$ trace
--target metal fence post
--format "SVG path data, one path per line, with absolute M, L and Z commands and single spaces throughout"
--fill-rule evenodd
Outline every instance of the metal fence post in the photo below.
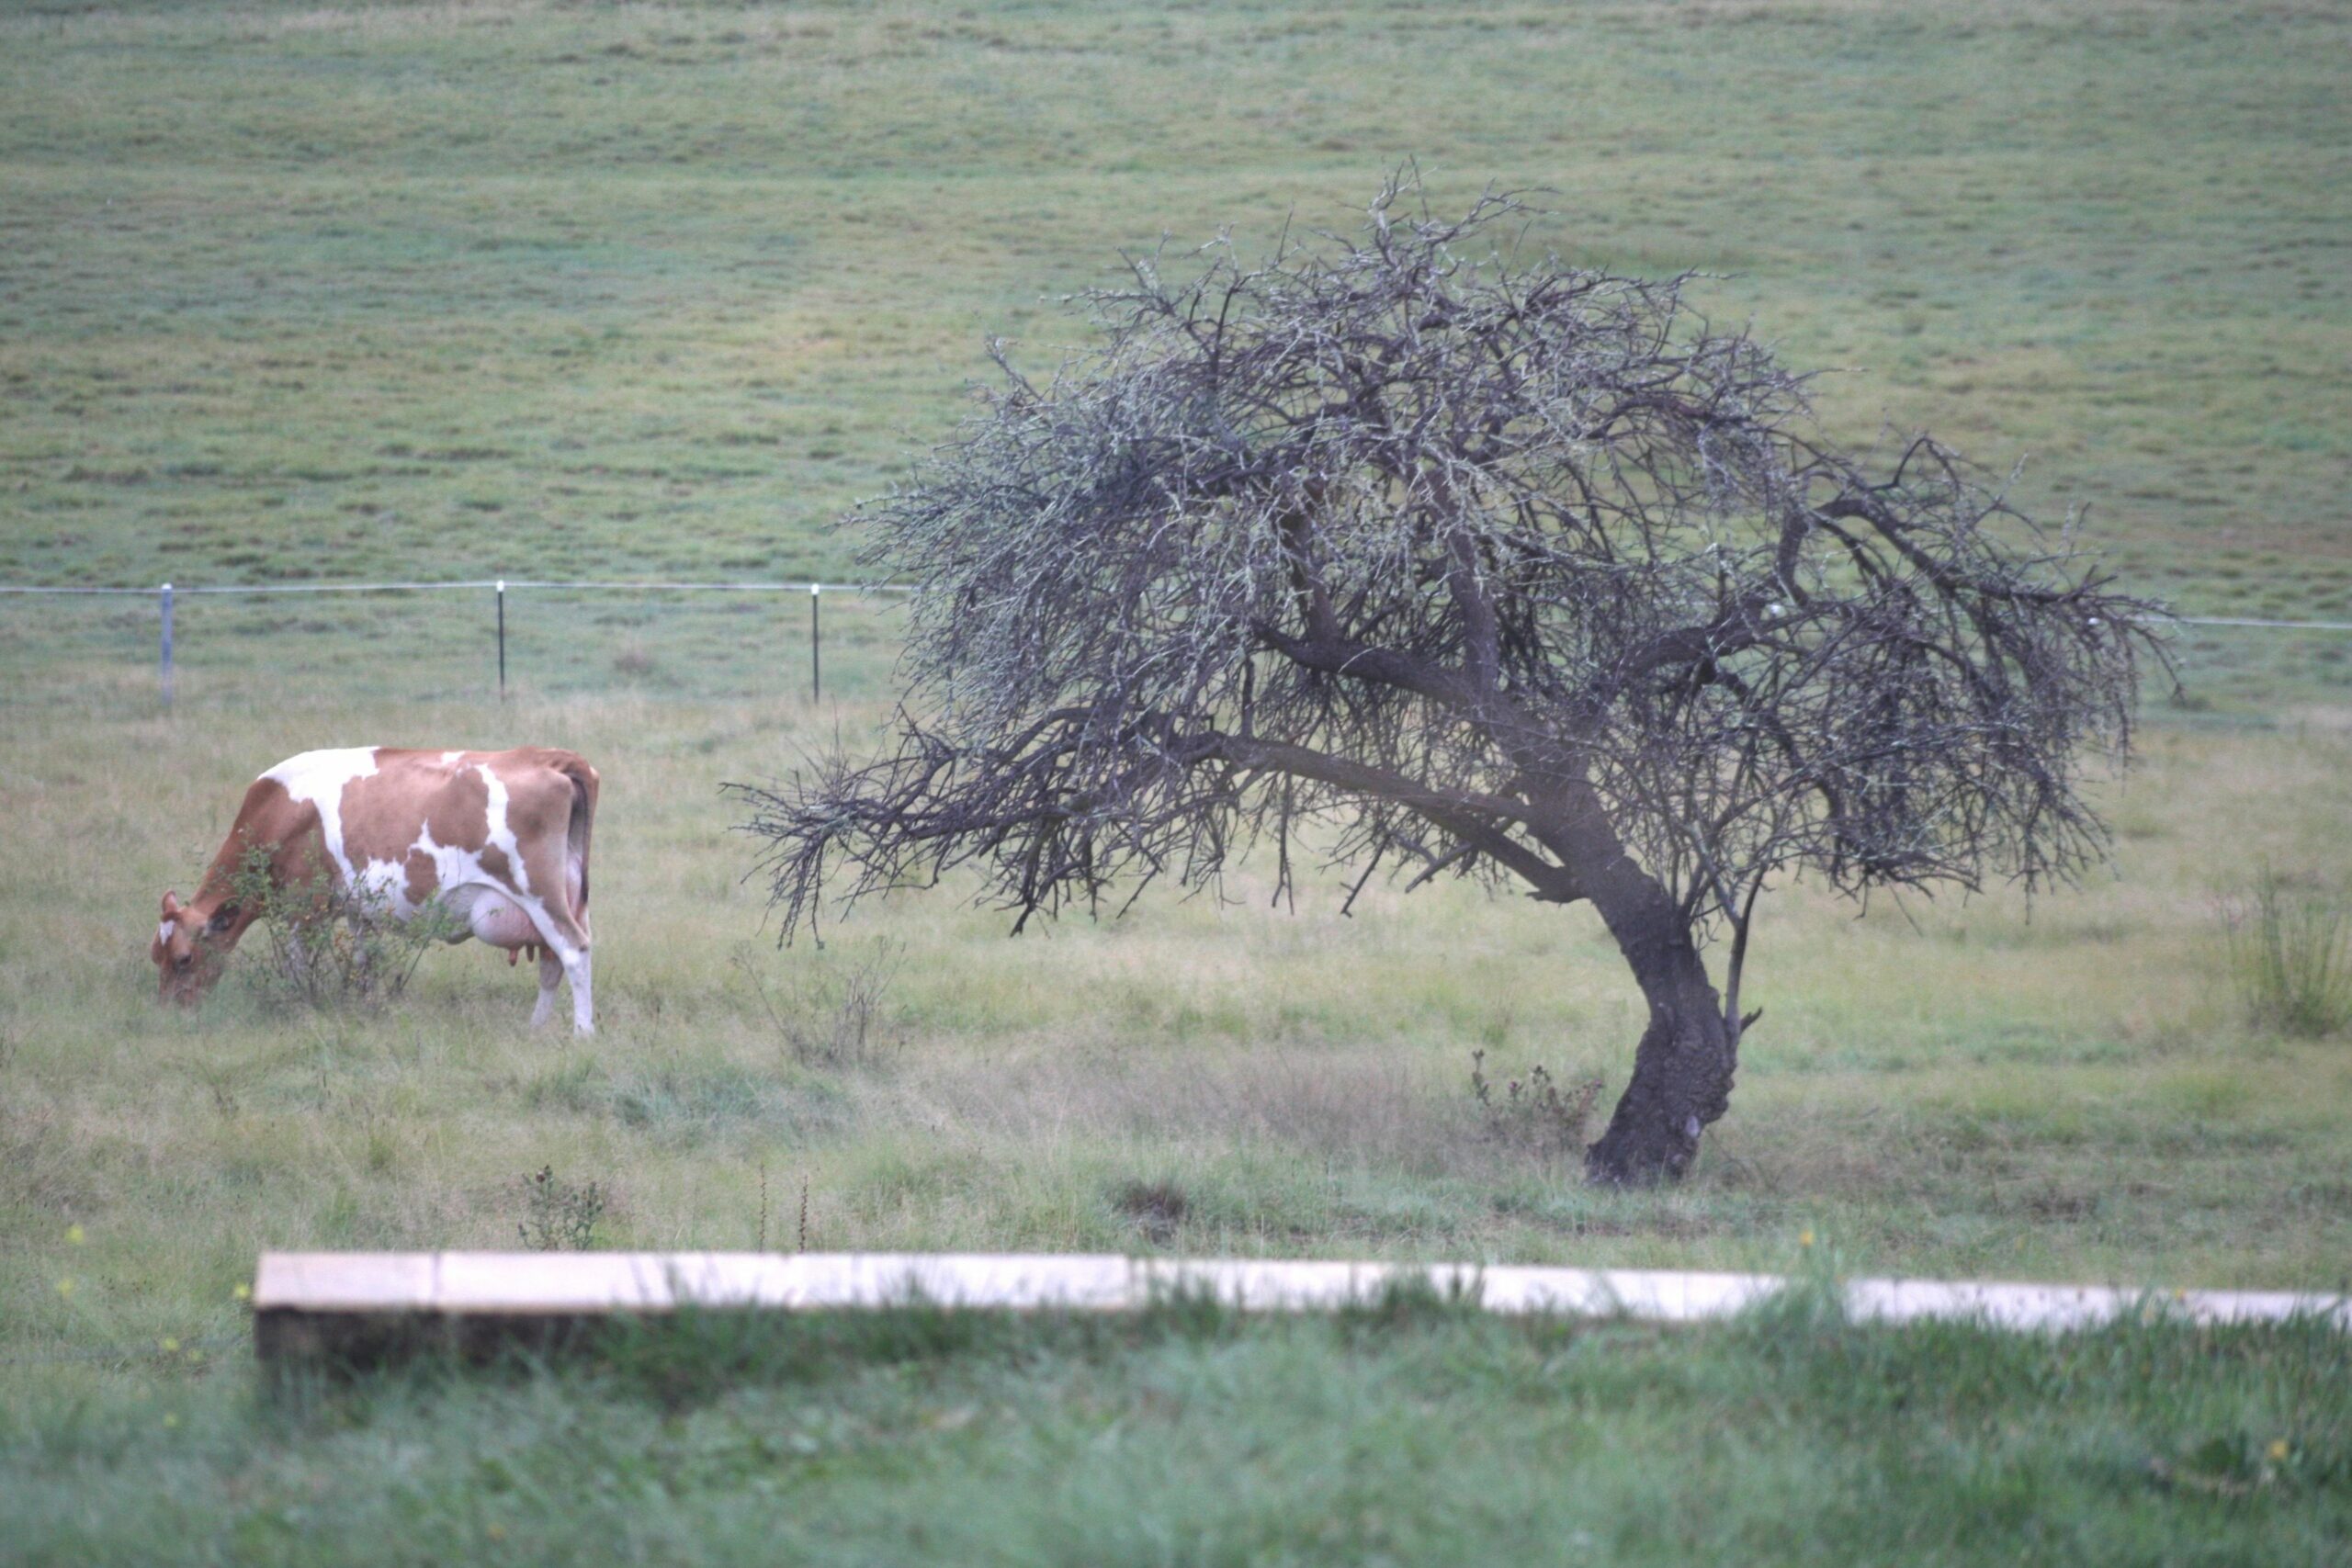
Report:
M 160 643 L 160 680 L 162 705 L 166 712 L 173 707 L 175 696 L 174 629 L 174 587 L 167 581 L 161 584 L 159 592 L 161 633 Z
M 496 631 L 498 674 L 498 694 L 502 702 L 507 698 L 506 637 L 504 604 L 506 585 L 503 580 L 498 580 L 495 584 Z
M 821 701 L 821 635 L 820 615 L 821 583 L 812 581 L 810 585 L 811 627 L 812 702 Z

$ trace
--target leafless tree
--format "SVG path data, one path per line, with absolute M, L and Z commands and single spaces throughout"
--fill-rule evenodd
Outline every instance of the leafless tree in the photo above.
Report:
M 1728 1101 L 1743 1029 L 1740 997 L 1751 917 L 1762 888 L 1804 868 L 1843 892 L 2068 878 L 2103 854 L 2105 829 L 2084 796 L 2085 768 L 2127 752 L 2150 612 L 2042 534 L 1955 455 L 1922 437 L 1871 470 L 1824 442 L 1809 414 L 1806 382 L 1745 332 L 1716 328 L 1684 298 L 1690 276 L 1654 283 L 1512 254 L 1528 248 L 1521 203 L 1492 192 L 1458 220 L 1436 219 L 1407 177 L 1385 187 L 1359 234 L 1292 239 L 1254 266 L 1221 241 L 1186 258 L 1133 257 L 1125 283 L 1088 296 L 1102 341 L 1040 385 L 992 346 L 1005 383 L 908 484 L 875 506 L 872 562 L 919 583 L 896 737 L 877 761 L 833 755 L 776 787 L 739 786 L 787 934 L 815 918 L 836 869 L 846 898 L 972 867 L 1016 918 L 1129 901 L 1159 876 L 1214 888 L 1238 852 L 1266 840 L 1283 889 L 1305 844 L 1360 889 L 1374 874 L 1477 876 L 1560 905 L 1590 900 L 1623 954 L 1650 1010 L 1628 1087 L 1586 1164 L 1604 1182 L 1679 1178 Z M 1720 995 L 1702 954 L 1727 942 Z

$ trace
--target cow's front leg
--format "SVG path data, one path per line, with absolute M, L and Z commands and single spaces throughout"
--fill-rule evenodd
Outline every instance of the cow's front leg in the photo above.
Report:
M 564 965 L 549 948 L 539 946 L 537 952 L 538 997 L 531 1020 L 532 1028 L 544 1027 L 553 1016 L 558 989 L 564 976 Z

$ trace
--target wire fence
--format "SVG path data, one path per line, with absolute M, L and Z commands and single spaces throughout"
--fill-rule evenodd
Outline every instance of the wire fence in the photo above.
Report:
M 175 706 L 184 697 L 224 702 L 326 683 L 364 685 L 400 697 L 557 696 L 620 690 L 679 697 L 758 697 L 797 689 L 816 701 L 881 694 L 901 635 L 894 613 L 913 591 L 906 585 L 797 581 L 490 579 L 157 587 L 0 585 L 0 705 Z M 143 640 L 153 655 L 126 658 Z
M 901 634 L 897 611 L 915 590 L 908 585 L 800 581 L 483 578 L 364 582 L 127 586 L 0 584 L 0 706 L 57 705 L 168 710 L 184 699 L 233 703 L 327 685 L 412 699 L 563 696 L 619 691 L 682 698 L 759 698 L 800 689 L 816 701 L 886 695 Z M 2352 687 L 2352 621 L 2213 615 L 2178 617 L 2185 665 L 2208 688 L 2243 696 L 2298 686 Z M 2303 653 L 2252 646 L 2238 634 L 2312 634 L 2322 641 Z

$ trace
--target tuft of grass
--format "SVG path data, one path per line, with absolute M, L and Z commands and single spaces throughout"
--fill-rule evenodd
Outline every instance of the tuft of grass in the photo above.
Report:
M 2233 976 L 2253 1026 L 2300 1039 L 2337 1034 L 2352 1024 L 2352 912 L 2342 900 L 2313 890 L 2292 887 L 2266 863 L 2249 891 L 2224 905 L 2224 921 Z
M 803 1067 L 835 1071 L 875 1068 L 887 1061 L 894 1043 L 884 1004 L 906 954 L 904 945 L 885 937 L 857 954 L 830 954 L 797 965 L 778 994 L 773 991 L 758 962 L 749 953 L 738 952 L 730 961 L 748 982 L 786 1058 Z

